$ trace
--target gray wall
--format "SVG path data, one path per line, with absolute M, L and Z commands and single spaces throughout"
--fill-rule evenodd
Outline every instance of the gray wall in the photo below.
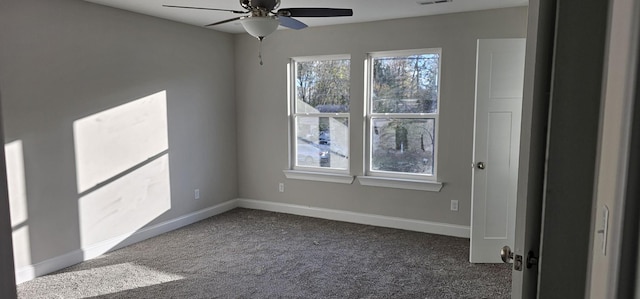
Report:
M 236 35 L 236 89 L 238 116 L 238 151 L 239 193 L 242 198 L 262 200 L 453 224 L 470 225 L 471 166 L 473 130 L 476 54 L 476 41 L 480 38 L 507 38 L 524 37 L 526 32 L 527 8 L 514 8 L 368 23 L 310 28 L 299 31 L 287 30 L 278 31 L 266 38 L 263 45 L 264 66 L 258 64 L 258 41 L 246 35 Z M 352 59 L 351 76 L 351 173 L 358 176 L 363 173 L 362 151 L 363 137 L 363 87 L 363 62 L 368 52 L 442 47 L 438 177 L 445 185 L 440 193 L 362 186 L 357 181 L 352 185 L 285 179 L 283 170 L 288 168 L 288 137 L 286 68 L 289 57 L 338 54 L 350 54 Z M 450 202 L 454 199 L 459 200 L 459 212 L 450 212 Z M 285 182 L 285 193 L 278 193 L 278 182 Z
M 0 86 L 5 130 L 5 144 L 22 141 L 27 220 L 13 227 L 14 231 L 28 226 L 30 246 L 16 249 L 17 268 L 76 251 L 81 248 L 79 198 L 104 186 L 98 186 L 82 194 L 77 190 L 73 122 L 162 90 L 166 90 L 168 150 L 170 175 L 170 209 L 152 219 L 147 226 L 176 218 L 237 197 L 235 106 L 234 99 L 234 44 L 232 35 L 135 14 L 80 1 L 66 0 L 9 0 L 0 2 Z M 132 207 L 126 212 L 134 220 L 149 207 L 141 205 Z M 194 188 L 200 188 L 202 199 L 194 200 Z M 116 177 L 105 182 L 106 186 L 121 177 Z M 147 165 L 148 161 L 141 161 L 140 167 Z M 135 167 L 122 175 L 136 171 Z

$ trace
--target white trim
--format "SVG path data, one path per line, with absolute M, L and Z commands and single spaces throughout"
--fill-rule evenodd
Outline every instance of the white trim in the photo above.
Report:
M 225 212 L 233 209 L 237 207 L 237 200 L 233 199 L 219 204 L 148 227 L 142 229 L 132 233 L 116 237 L 79 249 L 73 251 L 35 264 L 22 267 L 16 269 L 16 283 L 18 284 L 31 280 L 35 278 L 76 264 L 99 256 L 107 252 L 122 248 L 147 239 L 194 223 Z
M 19 284 L 33 279 L 38 276 L 35 272 L 36 267 L 33 265 L 30 265 L 15 269 L 15 274 L 16 284 Z M 60 269 L 63 267 L 59 267 Z
M 417 180 L 396 178 L 383 177 L 363 176 L 358 176 L 357 178 L 360 184 L 366 186 L 384 187 L 393 188 L 426 191 L 436 192 L 440 192 L 444 184 L 441 182 L 421 180 Z
M 333 173 L 315 172 L 306 171 L 290 170 L 283 170 L 283 171 L 287 179 L 294 179 L 316 181 L 327 182 L 347 184 L 352 184 L 354 180 L 354 176 L 342 174 Z
M 238 207 L 284 213 L 354 223 L 429 233 L 456 237 L 469 238 L 470 234 L 470 227 L 466 226 L 409 219 L 329 209 L 298 205 L 246 199 L 233 199 L 205 209 L 201 210 L 145 228 L 128 235 L 120 236 L 37 263 L 16 269 L 16 283 L 19 284 L 33 279 L 96 257 L 107 252 L 118 249 L 185 226 L 228 211 Z
M 432 177 L 437 177 L 438 167 L 439 139 L 440 125 L 439 121 L 441 97 L 442 71 L 442 47 L 438 48 L 433 48 L 413 49 L 372 52 L 368 53 L 365 62 L 365 106 L 364 115 L 365 119 L 364 138 L 364 174 L 368 176 L 375 176 L 377 171 L 372 169 L 373 160 L 372 153 L 373 132 L 372 128 L 374 119 L 380 119 L 384 118 L 391 119 L 397 118 L 434 119 L 434 131 L 435 137 L 433 145 Z M 438 54 L 437 93 L 437 113 L 373 113 L 372 97 L 373 65 L 375 59 L 389 57 L 403 57 L 417 55 L 426 55 L 430 54 Z M 391 188 L 414 189 L 411 187 L 393 187 Z M 407 174 L 400 172 L 393 172 L 399 175 Z
M 141 229 L 130 235 L 125 235 L 112 238 L 89 246 L 83 249 L 85 259 L 91 259 L 99 256 L 107 252 L 125 247 L 174 230 L 231 210 L 237 207 L 235 200 L 231 200 L 194 212 L 148 227 Z
M 350 60 L 352 55 L 348 54 L 337 54 L 335 55 L 329 55 L 307 56 L 301 56 L 291 57 L 291 60 L 298 62 L 321 61 L 342 60 Z
M 344 118 L 347 120 L 346 137 L 347 143 L 345 147 L 348 153 L 350 152 L 349 142 L 350 138 L 351 116 L 351 111 L 334 113 L 318 112 L 298 112 L 297 109 L 296 83 L 297 73 L 297 62 L 324 61 L 349 60 L 349 69 L 351 69 L 351 54 L 338 54 L 336 55 L 305 56 L 295 57 L 291 57 L 287 66 L 287 96 L 288 102 L 287 106 L 288 128 L 289 137 L 288 144 L 289 169 L 297 171 L 305 171 L 308 167 L 298 165 L 298 119 L 304 117 L 317 117 Z M 350 168 L 350 163 L 348 155 L 346 158 L 348 160 L 347 169 L 328 167 L 324 168 L 323 171 L 332 172 L 337 172 L 347 174 Z M 297 179 L 320 181 L 326 181 L 321 179 L 311 179 L 307 176 L 304 178 L 294 177 Z
M 428 54 L 442 54 L 442 50 L 441 46 L 436 48 L 427 48 L 411 49 L 397 50 L 383 51 L 369 52 L 369 56 L 373 58 L 400 56 L 425 55 Z
M 339 221 L 399 229 L 428 233 L 457 237 L 470 238 L 470 227 L 468 226 L 449 224 L 402 218 L 337 210 L 290 204 L 258 200 L 244 199 L 237 199 L 238 207 L 284 213 Z
M 18 284 L 31 280 L 35 278 L 70 266 L 86 260 L 87 259 L 83 259 L 83 251 L 79 249 L 44 261 L 39 263 L 18 268 L 15 271 L 16 284 Z

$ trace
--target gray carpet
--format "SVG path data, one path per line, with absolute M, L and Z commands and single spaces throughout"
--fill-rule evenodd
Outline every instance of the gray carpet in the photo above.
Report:
M 256 210 L 237 209 L 104 255 L 100 257 L 18 285 L 19 298 L 510 298 L 511 271 L 506 264 L 472 264 L 468 262 L 469 240 L 465 239 L 318 219 Z

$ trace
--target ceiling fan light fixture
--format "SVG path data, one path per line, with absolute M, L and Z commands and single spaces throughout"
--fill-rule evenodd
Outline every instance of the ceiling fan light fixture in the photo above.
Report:
M 245 17 L 240 19 L 240 21 L 245 30 L 251 35 L 259 39 L 261 39 L 271 34 L 276 30 L 280 23 L 276 16 L 265 16 L 261 17 Z

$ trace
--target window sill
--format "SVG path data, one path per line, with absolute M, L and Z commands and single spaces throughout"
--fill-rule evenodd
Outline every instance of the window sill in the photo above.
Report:
M 440 192 L 444 184 L 441 182 L 418 180 L 382 177 L 362 176 L 357 176 L 358 180 L 361 185 L 368 186 L 385 187 L 392 188 L 405 189 L 426 191 L 435 192 Z
M 292 170 L 284 170 L 285 178 L 292 179 L 305 180 L 337 183 L 348 184 L 352 184 L 354 180 L 354 176 L 344 174 L 324 173 L 304 171 Z

